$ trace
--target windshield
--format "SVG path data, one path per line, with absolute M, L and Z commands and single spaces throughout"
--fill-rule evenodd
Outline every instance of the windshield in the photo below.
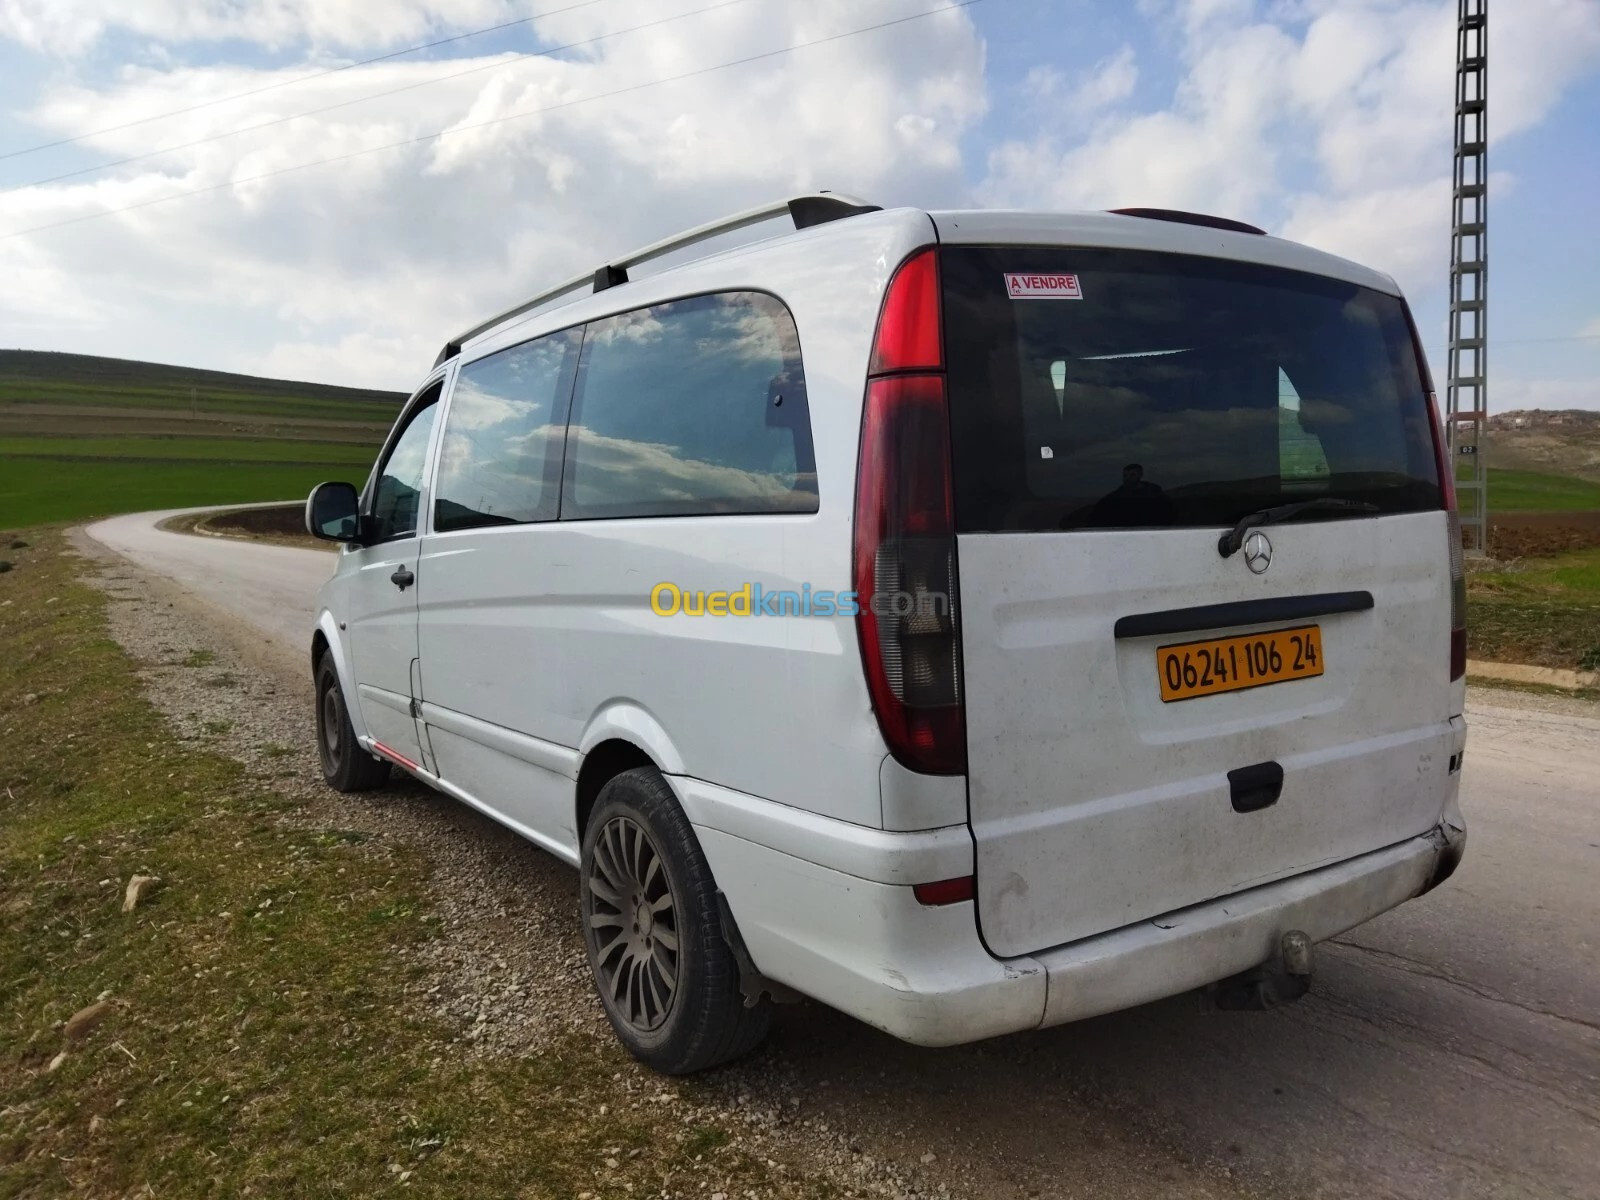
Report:
M 1227 526 L 1257 510 L 1324 496 L 1356 501 L 1378 514 L 1438 509 L 1442 504 L 1423 379 L 1402 301 L 1390 295 L 1319 276 L 1209 258 L 1125 250 L 954 247 L 941 250 L 958 529 L 964 531 Z M 1312 506 L 1295 520 L 1350 519 L 1351 511 Z

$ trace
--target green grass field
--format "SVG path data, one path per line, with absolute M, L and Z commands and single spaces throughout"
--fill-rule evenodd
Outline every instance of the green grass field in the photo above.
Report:
M 370 466 L 371 458 L 361 447 L 347 444 L 285 439 L 281 440 L 234 439 L 218 437 L 0 437 L 0 458 L 45 458 L 65 460 L 83 459 L 201 461 L 220 463 L 290 463 L 300 465 L 332 463 L 343 465 L 360 462 Z
M 1468 610 L 1469 652 L 1474 659 L 1585 670 L 1600 670 L 1600 548 L 1523 561 L 1515 570 L 1473 573 L 1469 578 Z
M 1492 512 L 1530 512 L 1600 510 L 1600 483 L 1575 477 L 1529 471 L 1491 468 L 1488 472 L 1489 482 L 1489 505 Z
M 360 485 L 371 463 L 312 465 L 247 464 L 243 465 L 175 461 L 167 464 L 131 463 L 107 459 L 70 462 L 0 458 L 0 528 L 79 520 L 125 512 L 303 498 L 317 482 L 341 478 Z
M 299 499 L 316 483 L 333 478 L 362 482 L 402 399 L 400 395 L 84 356 L 0 350 L 0 527 L 10 528 L 152 509 Z
M 430 978 L 455 985 L 422 951 L 443 933 L 428 862 L 413 843 L 333 824 L 334 806 L 308 802 L 221 752 L 225 721 L 182 736 L 143 699 L 140 672 L 107 631 L 107 597 L 77 581 L 82 564 L 57 531 L 19 530 L 29 543 L 0 585 L 0 914 L 0 1197 L 151 1196 L 196 1200 L 228 1196 L 576 1197 L 839 1197 L 839 1190 L 742 1150 L 744 1124 L 722 1108 L 701 1107 L 719 1085 L 655 1077 L 626 1057 L 598 1016 L 509 1055 L 470 1054 L 466 1030 L 420 998 Z M 215 670 L 204 651 L 164 663 L 252 704 L 256 686 Z M 121 912 L 122 889 L 136 871 L 163 881 L 132 913 Z M 100 1025 L 80 1038 L 67 1036 L 65 1021 L 103 998 Z

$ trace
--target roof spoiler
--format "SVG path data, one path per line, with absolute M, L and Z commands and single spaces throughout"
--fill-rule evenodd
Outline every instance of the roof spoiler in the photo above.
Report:
M 1179 223 L 1183 223 L 1235 232 L 1265 236 L 1267 231 L 1252 225 L 1227 218 L 1178 210 L 1155 208 L 1132 207 L 1109 210 L 1113 214 Z

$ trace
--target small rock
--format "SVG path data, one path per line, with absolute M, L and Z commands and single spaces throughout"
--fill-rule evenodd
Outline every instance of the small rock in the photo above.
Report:
M 13 565 L 10 561 L 4 560 L 0 560 L 0 574 L 6 573 L 12 570 Z
M 25 693 L 22 700 L 25 705 L 31 705 L 37 703 L 39 699 L 38 693 Z
M 30 544 L 26 541 L 21 539 L 15 539 L 10 544 L 10 549 L 14 550 L 27 548 Z
M 60 1067 L 67 1057 L 67 1052 L 63 1049 L 52 1059 L 47 1068 L 47 1072 L 53 1073 Z
M 130 878 L 126 888 L 122 909 L 124 913 L 133 911 L 147 892 L 151 890 L 160 883 L 159 877 L 136 874 Z
M 111 1009 L 109 1000 L 100 1000 L 80 1010 L 67 1020 L 64 1029 L 65 1040 L 69 1043 L 81 1042 L 98 1026 Z
M 928 1165 L 934 1163 L 936 1160 L 936 1154 L 929 1152 L 922 1155 L 920 1160 L 923 1165 Z

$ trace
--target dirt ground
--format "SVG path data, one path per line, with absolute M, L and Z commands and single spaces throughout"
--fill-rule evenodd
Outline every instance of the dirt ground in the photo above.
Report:
M 1489 553 L 1492 558 L 1503 561 L 1520 558 L 1546 557 L 1569 551 L 1600 547 L 1600 510 L 1490 515 Z

